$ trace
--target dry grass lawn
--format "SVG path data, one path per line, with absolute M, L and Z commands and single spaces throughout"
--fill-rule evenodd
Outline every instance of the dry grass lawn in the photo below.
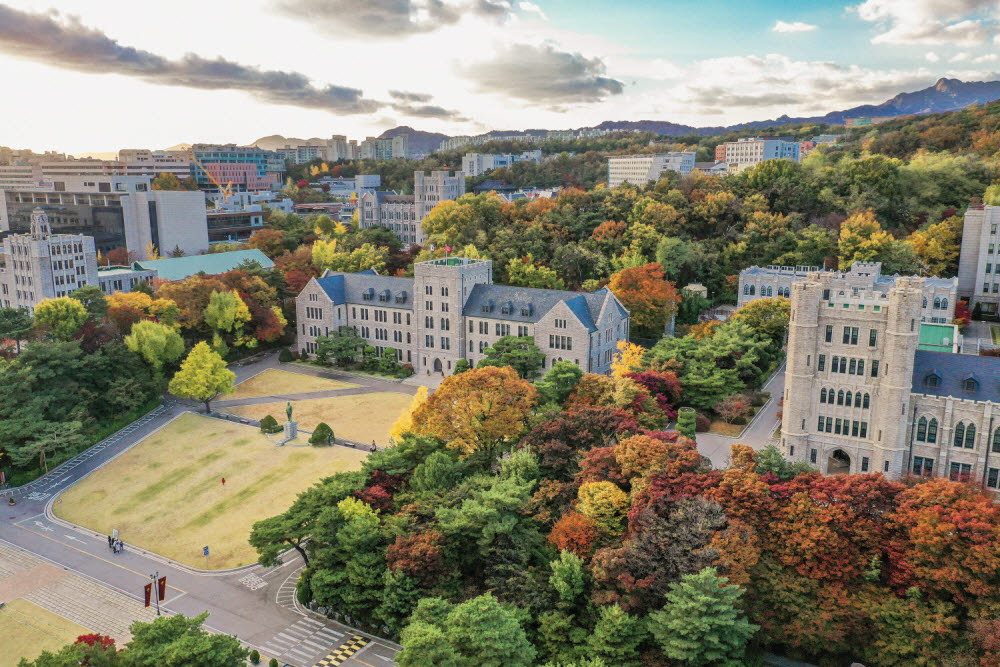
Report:
M 326 422 L 333 429 L 336 436 L 369 444 L 373 439 L 381 446 L 388 445 L 389 430 L 412 400 L 410 395 L 388 392 L 374 393 L 292 401 L 294 419 L 302 429 L 312 431 L 319 422 Z M 228 412 L 259 420 L 269 413 L 283 423 L 285 412 L 285 402 L 229 407 Z
M 89 634 L 90 630 L 21 598 L 6 603 L 0 611 L 0 638 L 2 645 L 0 652 L 0 667 L 15 667 L 22 658 L 33 660 L 44 650 L 56 652 L 64 645 L 72 642 L 81 634 Z
M 733 437 L 738 437 L 742 432 L 746 425 L 729 424 L 721 420 L 711 422 L 709 433 Z
M 278 395 L 353 388 L 358 385 L 282 370 L 268 369 L 236 386 L 234 393 L 220 396 L 218 400 L 227 400 L 259 397 L 263 396 Z
M 62 518 L 107 535 L 117 527 L 127 547 L 130 543 L 198 568 L 225 569 L 256 562 L 256 554 L 247 541 L 253 523 L 284 511 L 299 493 L 320 479 L 340 471 L 359 469 L 366 453 L 342 447 L 277 447 L 256 429 L 187 412 L 63 494 L 55 512 Z M 202 547 L 210 546 L 210 558 L 202 558 Z

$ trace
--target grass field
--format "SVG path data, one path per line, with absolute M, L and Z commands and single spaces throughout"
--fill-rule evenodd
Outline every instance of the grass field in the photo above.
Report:
M 352 388 L 359 386 L 357 385 L 281 370 L 269 369 L 237 385 L 234 393 L 221 396 L 219 400 L 228 400 L 266 396 Z
M 380 446 L 388 444 L 388 432 L 403 411 L 412 401 L 412 397 L 404 394 L 385 392 L 293 401 L 293 418 L 302 429 L 312 431 L 317 424 L 322 421 L 330 425 L 337 437 L 368 443 L 374 439 Z M 258 419 L 270 414 L 280 421 L 284 421 L 285 402 L 231 407 L 228 411 L 241 416 Z
M 0 652 L 0 667 L 15 667 L 22 658 L 33 660 L 44 650 L 55 652 L 64 645 L 73 642 L 79 635 L 91 633 L 88 629 L 61 617 L 26 600 L 19 598 L 5 604 L 0 611 L 0 638 L 2 645 Z
M 1000 345 L 1000 326 L 992 325 L 990 326 L 991 338 L 994 345 Z
M 255 428 L 186 413 L 62 494 L 55 512 L 62 518 L 107 535 L 119 528 L 123 542 L 141 547 L 195 567 L 213 569 L 225 569 L 253 563 L 257 558 L 247 539 L 253 522 L 283 512 L 300 492 L 318 480 L 339 471 L 358 469 L 366 453 L 341 447 L 277 447 Z M 202 558 L 202 546 L 210 546 L 210 558 Z

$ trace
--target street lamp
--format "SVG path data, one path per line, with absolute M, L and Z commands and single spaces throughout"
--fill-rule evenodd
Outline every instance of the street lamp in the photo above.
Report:
M 152 588 L 152 593 L 154 598 L 156 602 L 157 615 L 160 616 L 160 610 L 159 603 L 160 599 L 158 581 L 159 576 L 158 571 L 153 574 L 149 575 L 151 580 Z

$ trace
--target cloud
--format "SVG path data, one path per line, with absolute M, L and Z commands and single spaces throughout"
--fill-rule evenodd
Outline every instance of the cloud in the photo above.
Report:
M 395 90 L 390 90 L 389 95 L 395 99 L 404 102 L 417 102 L 424 103 L 430 101 L 433 95 Z
M 766 107 L 780 105 L 793 105 L 800 104 L 803 100 L 801 95 L 788 92 L 747 93 L 743 94 L 734 93 L 722 86 L 714 86 L 709 88 L 691 88 L 692 94 L 688 99 L 694 104 L 711 106 Z
M 985 42 L 998 28 L 997 0 L 866 0 L 861 4 L 848 8 L 857 13 L 862 20 L 877 24 L 881 32 L 870 41 L 876 44 L 905 45 L 918 45 Z
M 467 15 L 501 22 L 512 14 L 511 3 L 505 0 L 462 0 L 458 2 L 446 2 L 442 0 L 276 0 L 274 6 L 279 12 L 296 19 L 324 27 L 350 30 L 368 37 L 392 39 L 397 40 L 410 34 L 431 32 L 457 23 Z
M 604 76 L 607 68 L 601 58 L 587 58 L 579 53 L 559 51 L 552 45 L 511 44 L 500 49 L 490 60 L 457 67 L 459 74 L 476 82 L 479 92 L 499 94 L 556 109 L 568 104 L 598 102 L 624 91 L 623 82 Z
M 789 33 L 808 32 L 817 30 L 818 26 L 801 22 L 787 22 L 779 20 L 775 23 L 772 29 L 773 32 L 782 33 Z
M 316 86 L 302 73 L 260 69 L 219 58 L 211 60 L 190 53 L 175 61 L 150 52 L 123 45 L 96 29 L 85 26 L 76 17 L 24 12 L 0 4 L 0 51 L 22 58 L 65 69 L 94 74 L 115 74 L 137 78 L 156 84 L 211 90 L 222 89 L 243 91 L 264 102 L 322 110 L 341 115 L 371 113 L 383 104 L 364 97 L 361 90 L 334 85 Z
M 540 6 L 532 2 L 523 1 L 518 4 L 518 7 L 524 12 L 537 14 L 543 21 L 548 21 L 548 18 Z
M 399 113 L 413 117 L 424 118 L 430 118 L 453 121 L 454 122 L 466 122 L 470 120 L 457 111 L 446 109 L 442 107 L 434 105 L 423 105 L 400 103 L 392 103 L 391 108 Z
M 940 57 L 936 52 L 931 51 L 925 54 L 925 59 L 930 62 L 933 63 L 940 61 Z

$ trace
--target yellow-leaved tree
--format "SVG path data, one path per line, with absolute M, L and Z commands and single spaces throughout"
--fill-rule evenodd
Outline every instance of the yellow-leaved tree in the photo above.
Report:
M 180 369 L 169 383 L 168 390 L 176 396 L 201 401 L 206 405 L 206 413 L 210 413 L 210 401 L 220 394 L 232 393 L 235 374 L 228 369 L 225 362 L 219 354 L 210 348 L 206 342 L 202 341 L 195 346 L 181 364 Z
M 428 400 L 428 388 L 420 385 L 410 405 L 404 409 L 399 418 L 391 428 L 389 433 L 391 442 L 395 444 L 399 442 L 405 433 L 412 431 L 414 412 Z
M 35 308 L 34 315 L 35 323 L 41 327 L 46 328 L 53 337 L 62 340 L 68 340 L 79 331 L 88 318 L 88 313 L 80 301 L 69 297 L 59 297 L 50 299 L 43 299 Z
M 638 370 L 643 357 L 646 351 L 644 347 L 621 339 L 617 344 L 618 351 L 615 355 L 611 365 L 612 376 L 616 378 L 624 377 L 628 373 Z

